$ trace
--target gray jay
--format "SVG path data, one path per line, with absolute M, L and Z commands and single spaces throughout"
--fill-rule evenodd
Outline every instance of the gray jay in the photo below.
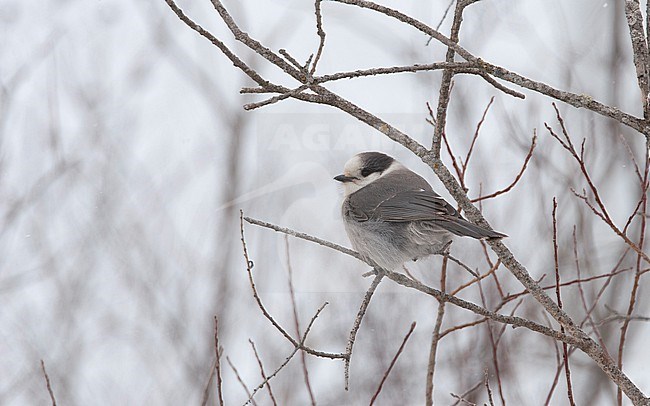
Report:
M 408 169 L 390 156 L 377 152 L 363 152 L 354 156 L 345 164 L 344 173 L 333 178 L 343 184 L 345 197 L 342 207 L 342 214 L 346 230 L 353 247 L 366 259 L 387 270 L 394 270 L 407 261 L 421 258 L 441 252 L 450 244 L 453 235 L 468 236 L 478 239 L 507 237 L 505 234 L 483 228 L 468 222 L 448 203 L 435 192 L 425 179 Z

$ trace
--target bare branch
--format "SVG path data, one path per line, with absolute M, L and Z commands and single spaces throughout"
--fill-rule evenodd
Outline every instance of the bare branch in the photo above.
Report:
M 300 330 L 300 326 L 293 282 L 293 268 L 291 262 L 288 235 L 285 234 L 285 246 L 287 266 L 288 276 L 288 282 L 290 293 L 294 321 L 294 325 L 297 336 L 301 336 Z M 316 403 L 309 378 L 309 374 L 306 362 L 306 357 L 305 352 L 301 352 L 301 360 L 306 388 L 312 405 L 315 406 Z
M 350 79 L 363 77 L 401 73 L 414 73 L 424 71 L 431 71 L 447 69 L 451 70 L 466 71 L 473 67 L 477 67 L 465 62 L 439 62 L 428 64 L 417 64 L 404 66 L 382 67 L 358 70 L 347 72 L 342 72 L 313 77 L 313 83 L 318 84 L 344 79 Z
M 300 348 L 304 350 L 304 343 L 311 328 L 313 324 L 318 317 L 322 311 L 329 303 L 325 302 L 316 312 L 310 321 L 305 332 L 302 337 L 299 343 L 287 357 L 283 363 L 271 374 L 261 383 L 254 389 L 244 406 L 252 402 L 254 397 L 256 393 L 266 385 L 268 381 L 275 377 L 289 362 L 297 352 Z
M 441 337 L 440 334 L 445 311 L 445 302 L 439 302 L 438 307 L 436 320 L 432 335 L 426 377 L 425 402 L 426 406 L 433 406 L 433 401 L 434 377 L 437 354 L 438 345 Z M 440 288 L 442 292 L 446 292 L 446 284 L 447 264 L 448 258 L 444 256 L 441 271 Z
M 498 269 L 501 264 L 500 260 L 497 260 L 495 264 L 489 269 L 489 271 L 484 274 L 477 276 L 473 279 L 468 282 L 461 285 L 450 293 L 453 295 L 457 295 L 459 292 L 468 287 L 493 274 Z
M 394 366 L 398 358 L 402 352 L 406 344 L 414 330 L 417 322 L 413 321 L 411 325 L 409 330 L 403 340 L 397 352 L 390 363 L 388 368 L 385 372 L 376 391 L 372 397 L 370 401 L 369 405 L 373 405 L 382 389 L 383 385 L 385 382 L 390 372 Z
M 483 113 L 481 118 L 477 124 L 475 132 L 473 136 L 464 161 L 462 161 L 462 171 L 463 175 L 465 174 L 470 160 L 474 149 L 474 147 L 479 135 L 481 127 L 485 119 L 490 108 L 494 101 L 494 95 L 488 103 Z
M 246 110 L 249 111 L 269 105 L 273 104 L 291 97 L 294 97 L 310 87 L 307 85 L 301 85 L 299 87 L 262 101 L 260 102 L 246 104 L 242 107 Z
M 349 390 L 349 374 L 350 364 L 353 348 L 355 342 L 356 336 L 371 299 L 376 289 L 383 278 L 385 273 L 377 268 L 378 272 L 365 295 L 352 327 L 351 331 L 350 331 L 345 353 L 347 357 L 345 360 L 345 369 L 344 373 L 345 379 L 345 391 Z
M 243 219 L 248 223 L 266 228 L 301 239 L 309 241 L 343 253 L 363 261 L 362 257 L 357 252 L 330 242 L 308 235 L 308 234 L 295 231 L 266 222 L 244 216 Z
M 258 364 L 260 371 L 261 376 L 267 388 L 268 393 L 271 400 L 273 404 L 277 406 L 277 402 L 273 393 L 269 380 L 265 374 L 264 367 L 255 345 L 253 341 L 249 339 L 249 342 L 251 346 Z
M 218 393 L 219 405 L 223 406 L 224 404 L 222 386 L 222 378 L 220 361 L 221 353 L 220 355 L 221 349 L 219 345 L 218 330 L 218 321 L 216 316 L 214 317 L 215 327 L 214 337 L 215 341 L 215 346 L 216 362 L 215 367 L 217 378 L 217 389 Z
M 520 170 L 518 174 L 515 178 L 512 183 L 505 188 L 497 191 L 491 194 L 484 196 L 480 196 L 471 200 L 472 203 L 478 202 L 484 200 L 496 197 L 506 193 L 513 189 L 522 177 L 527 167 L 527 166 L 533 155 L 533 152 L 536 146 L 537 135 L 536 134 L 536 130 L 535 130 L 532 138 L 531 145 Z
M 279 53 L 297 69 L 302 70 L 304 70 L 302 65 L 292 56 L 284 49 L 279 49 Z
M 552 219 L 553 229 L 553 245 L 556 286 L 556 297 L 559 308 L 562 308 L 560 275 L 559 268 L 559 253 L 557 231 L 557 202 L 555 196 L 553 199 Z M 570 370 L 569 363 L 569 357 L 566 343 L 562 343 L 563 353 L 563 359 L 567 388 L 567 394 L 570 406 L 575 406 L 575 402 L 573 397 L 573 393 Z M 561 325 L 561 331 L 564 332 L 564 327 Z
M 636 270 L 625 319 L 621 328 L 621 332 L 619 340 L 618 357 L 618 367 L 622 369 L 623 365 L 623 356 L 626 337 L 630 324 L 631 318 L 635 308 L 640 286 L 640 279 L 644 271 L 641 266 L 642 255 L 638 254 L 636 260 Z M 641 211 L 638 242 L 637 246 L 643 248 L 645 244 L 647 221 L 647 199 L 648 181 L 650 174 L 650 145 L 650 138 L 648 138 L 646 143 L 644 175 L 642 181 L 639 186 L 641 190 Z M 619 388 L 617 392 L 617 397 L 620 406 L 622 403 L 622 393 Z M 647 67 L 647 46 L 646 49 L 646 69 Z M 643 34 L 641 22 L 641 34 Z M 647 76 L 646 78 L 646 87 L 647 85 Z
M 487 393 L 490 406 L 494 406 L 494 405 L 491 388 L 490 389 L 489 380 L 488 370 L 486 367 L 484 370 L 484 384 L 486 388 Z
M 52 406 L 56 406 L 56 401 L 52 388 L 49 376 L 47 373 L 44 362 L 41 358 L 40 362 L 41 364 L 41 369 L 46 382 L 46 384 L 47 390 L 51 400 Z
M 556 112 L 556 116 L 561 127 L 564 139 L 554 132 L 552 128 L 545 123 L 545 125 L 551 136 L 557 140 L 571 155 L 577 163 L 590 190 L 596 202 L 598 209 L 590 203 L 586 193 L 580 194 L 571 189 L 575 196 L 584 201 L 587 206 L 600 218 L 627 244 L 646 262 L 650 264 L 650 257 L 638 246 L 622 231 L 616 226 L 610 216 L 597 188 L 592 180 L 585 163 L 583 152 L 578 153 L 572 142 L 557 106 L 553 102 L 553 106 Z M 584 142 L 581 150 L 584 151 Z
M 226 360 L 230 367 L 233 371 L 238 381 L 243 388 L 249 398 L 251 398 L 251 403 L 255 406 L 256 406 L 256 401 L 252 400 L 252 396 L 250 391 L 247 386 L 243 381 L 238 371 L 234 365 L 231 361 L 229 357 L 226 357 Z
M 502 405 L 506 404 L 501 377 L 498 354 L 498 348 L 499 338 L 495 339 L 492 329 L 491 321 L 488 319 L 486 322 L 486 327 L 488 336 L 492 350 L 492 362 L 494 366 L 495 375 L 497 379 L 497 384 Z M 480 293 L 481 301 L 483 307 L 487 308 L 488 306 L 483 290 L 482 283 L 478 280 L 479 295 Z M 504 330 L 502 330 L 499 335 L 499 337 L 503 334 Z M 513 310 L 513 315 L 516 310 L 516 306 Z

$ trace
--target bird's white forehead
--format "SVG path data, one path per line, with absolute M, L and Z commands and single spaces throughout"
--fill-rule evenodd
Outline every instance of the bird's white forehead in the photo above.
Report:
M 359 174 L 362 168 L 364 163 L 360 156 L 356 155 L 347 161 L 344 167 L 344 174 L 348 175 Z

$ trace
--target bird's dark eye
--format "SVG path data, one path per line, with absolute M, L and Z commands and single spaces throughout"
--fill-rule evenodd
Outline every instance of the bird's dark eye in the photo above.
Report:
M 365 157 L 364 166 L 361 171 L 361 176 L 366 177 L 373 173 L 377 172 L 381 173 L 390 167 L 394 160 L 394 159 L 386 155 L 379 153 L 368 153 Z
M 376 172 L 368 168 L 364 168 L 363 170 L 362 168 L 361 175 L 364 177 L 366 177 L 372 173 Z

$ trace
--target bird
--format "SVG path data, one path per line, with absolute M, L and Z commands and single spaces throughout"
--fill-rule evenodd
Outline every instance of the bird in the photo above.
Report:
M 361 152 L 349 159 L 345 165 L 343 173 L 333 179 L 342 183 L 344 191 L 344 199 L 341 210 L 346 232 L 354 249 L 367 261 L 391 272 L 408 261 L 420 259 L 434 254 L 442 254 L 450 246 L 453 236 L 467 236 L 477 239 L 497 239 L 507 237 L 505 234 L 473 224 L 462 217 L 455 208 L 437 194 L 426 180 L 391 157 L 381 152 Z

